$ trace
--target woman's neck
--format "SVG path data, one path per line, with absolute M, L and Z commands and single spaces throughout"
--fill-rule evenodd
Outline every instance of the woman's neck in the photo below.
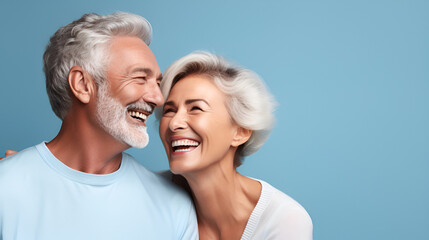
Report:
M 185 176 L 192 190 L 197 212 L 198 222 L 200 235 L 200 239 L 240 239 L 250 216 L 259 199 L 261 188 L 260 183 L 252 179 L 243 176 L 236 171 L 231 164 L 223 166 L 220 164 L 198 172 L 190 174 Z

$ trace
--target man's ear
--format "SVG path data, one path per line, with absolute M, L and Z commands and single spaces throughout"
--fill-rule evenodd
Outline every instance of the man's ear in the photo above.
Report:
M 235 147 L 237 147 L 243 144 L 248 141 L 252 134 L 252 130 L 251 130 L 241 127 L 238 126 L 234 137 L 231 145 Z
M 90 102 L 92 96 L 94 96 L 95 89 L 95 85 L 93 80 L 91 76 L 85 72 L 82 68 L 78 66 L 75 66 L 70 69 L 68 77 L 68 80 L 70 88 L 73 94 L 77 99 L 83 103 L 89 103 L 89 100 Z

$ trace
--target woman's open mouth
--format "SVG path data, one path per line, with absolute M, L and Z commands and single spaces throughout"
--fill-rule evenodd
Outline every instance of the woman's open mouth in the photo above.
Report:
M 171 146 L 173 150 L 173 152 L 188 152 L 193 150 L 197 147 L 198 147 L 200 143 L 194 140 L 188 139 L 181 139 L 179 140 L 174 140 L 171 142 Z

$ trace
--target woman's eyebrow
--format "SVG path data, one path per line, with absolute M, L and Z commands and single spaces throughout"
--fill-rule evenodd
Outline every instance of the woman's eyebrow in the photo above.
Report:
M 175 105 L 173 101 L 168 101 L 164 103 L 164 107 L 167 106 L 174 106 Z
M 190 104 L 196 102 L 201 101 L 210 106 L 210 105 L 206 100 L 202 99 L 188 99 L 190 100 L 186 100 L 185 103 L 186 104 Z
M 195 102 L 199 102 L 199 101 L 203 102 L 209 106 L 211 105 L 205 100 L 203 99 L 187 99 L 189 100 L 185 100 L 185 104 L 187 105 L 191 104 Z M 164 106 L 175 106 L 175 105 L 174 101 L 168 101 L 164 103 Z

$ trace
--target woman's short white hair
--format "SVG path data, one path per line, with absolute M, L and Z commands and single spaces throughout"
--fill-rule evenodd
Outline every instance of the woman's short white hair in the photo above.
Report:
M 208 52 L 198 51 L 183 57 L 176 61 L 165 70 L 161 86 L 161 91 L 166 100 L 173 86 L 181 79 L 192 74 L 201 74 L 212 79 L 219 89 L 227 95 L 226 105 L 232 119 L 240 126 L 247 129 L 252 130 L 252 134 L 248 141 L 240 146 L 237 150 L 234 161 L 234 166 L 237 167 L 242 164 L 243 158 L 256 152 L 263 144 L 267 139 L 270 132 L 274 124 L 275 118 L 273 112 L 276 104 L 273 97 L 268 91 L 263 81 L 257 74 L 250 70 L 235 65 L 221 57 Z M 161 113 L 158 111 L 158 119 Z
M 68 82 L 68 76 L 70 69 L 74 66 L 80 66 L 93 77 L 97 86 L 105 82 L 107 66 L 109 59 L 109 49 L 111 41 L 115 36 L 134 36 L 140 38 L 149 46 L 152 35 L 152 29 L 150 24 L 147 20 L 140 16 L 134 14 L 119 12 L 113 14 L 105 16 L 92 13 L 83 15 L 80 19 L 60 28 L 51 38 L 47 46 L 43 57 L 47 91 L 52 108 L 55 114 L 61 119 L 65 117 L 71 107 L 72 101 L 70 88 Z

